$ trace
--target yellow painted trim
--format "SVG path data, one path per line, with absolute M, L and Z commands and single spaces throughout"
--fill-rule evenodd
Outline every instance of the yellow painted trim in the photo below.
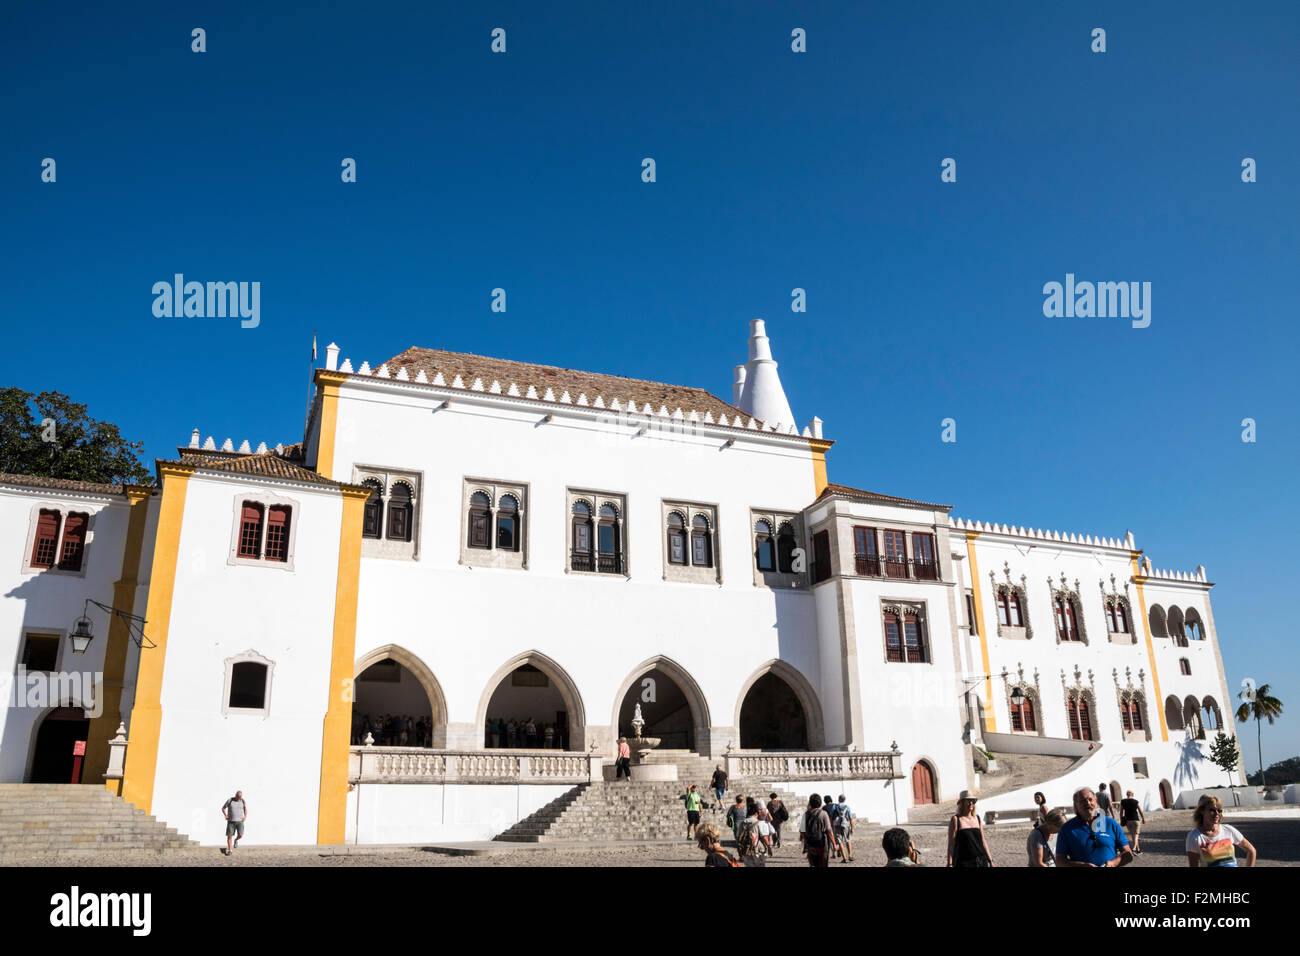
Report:
M 348 379 L 345 373 L 325 371 L 317 371 L 316 380 L 321 398 L 320 425 L 318 438 L 316 472 L 326 478 L 334 478 L 332 474 L 338 414 L 339 385 Z
M 972 585 L 972 589 L 978 628 L 984 674 L 990 675 L 990 664 L 985 619 L 983 612 L 982 591 L 974 543 L 980 533 L 969 531 L 965 532 Z M 985 677 L 985 725 L 984 731 L 997 733 L 996 712 L 992 705 L 991 677 Z
M 155 541 L 146 614 L 146 635 L 151 645 L 141 651 L 138 672 L 136 694 L 129 727 L 129 738 L 122 790 L 125 799 L 147 813 L 151 812 L 157 765 L 161 723 L 161 692 L 188 480 L 195 470 L 193 466 L 160 464 L 159 471 L 163 484 L 158 526 Z
M 121 796 L 122 792 L 122 782 L 119 778 L 118 780 L 104 780 L 104 788 L 111 794 L 115 796 Z
M 814 497 L 820 496 L 829 485 L 826 458 L 826 452 L 832 445 L 833 441 L 822 439 L 809 439 L 812 453 L 813 474 L 814 482 Z
M 1164 700 L 1160 687 L 1153 642 L 1143 588 L 1146 577 L 1141 574 L 1139 563 L 1140 552 L 1131 552 L 1132 573 L 1138 596 L 1141 620 L 1145 637 L 1154 691 L 1156 699 L 1154 702 L 1160 723 L 1162 741 L 1168 742 L 1169 736 L 1165 715 Z
M 130 632 L 125 620 L 117 615 L 110 615 L 103 669 L 103 699 L 100 716 L 90 720 L 83 778 L 88 783 L 103 782 L 109 759 L 109 743 L 121 721 L 120 704 Z M 119 580 L 114 585 L 112 607 L 132 612 L 136 594 L 151 488 L 139 486 L 127 486 L 125 490 L 129 511 Z M 110 789 L 116 792 L 119 783 L 113 780 Z
M 340 490 L 343 496 L 332 650 L 326 714 L 323 723 L 318 814 L 318 844 L 340 844 L 345 842 L 348 777 L 351 731 L 351 689 L 354 667 L 361 542 L 364 505 L 370 490 L 347 485 Z

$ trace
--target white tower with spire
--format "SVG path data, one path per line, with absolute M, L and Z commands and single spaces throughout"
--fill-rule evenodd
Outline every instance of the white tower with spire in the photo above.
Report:
M 733 394 L 738 407 L 764 424 L 773 426 L 778 432 L 796 433 L 795 419 L 777 373 L 777 364 L 772 358 L 769 339 L 766 335 L 764 319 L 755 319 L 750 322 L 749 361 L 743 366 L 737 366 Z

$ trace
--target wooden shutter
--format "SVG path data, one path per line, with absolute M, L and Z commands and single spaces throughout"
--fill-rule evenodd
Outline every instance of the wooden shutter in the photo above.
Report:
M 814 554 L 815 569 L 814 581 L 819 582 L 828 579 L 832 574 L 831 561 L 831 554 L 828 531 L 819 531 L 814 536 Z
M 363 537 L 374 538 L 381 538 L 383 510 L 383 503 L 379 483 L 372 479 L 362 483 L 371 490 L 364 507 L 363 516 Z
M 262 517 L 263 513 L 262 506 L 258 503 L 245 501 L 242 506 L 241 527 L 238 551 L 238 557 L 256 559 L 261 557 Z
M 399 482 L 392 485 L 389 497 L 386 537 L 390 540 L 411 541 L 412 515 L 411 493 L 407 485 Z
M 267 561 L 287 562 L 288 555 L 291 509 L 287 506 L 273 506 L 268 509 L 265 555 Z
M 890 662 L 899 662 L 903 661 L 899 618 L 894 612 L 886 612 L 884 616 L 886 640 L 886 660 Z
M 85 534 L 88 524 L 88 515 L 84 513 L 70 513 L 64 526 L 63 543 L 59 566 L 61 570 L 77 571 L 81 570 L 84 550 L 84 542 Z
M 1033 702 L 1027 695 L 1021 707 L 1024 725 L 1024 729 L 1032 732 L 1036 732 L 1036 722 Z
M 40 509 L 39 514 L 31 561 L 32 568 L 51 568 L 54 564 L 61 520 L 61 514 L 55 510 Z
M 1078 718 L 1081 734 L 1081 739 L 1086 740 L 1092 740 L 1090 720 L 1086 699 L 1080 698 L 1078 702 Z

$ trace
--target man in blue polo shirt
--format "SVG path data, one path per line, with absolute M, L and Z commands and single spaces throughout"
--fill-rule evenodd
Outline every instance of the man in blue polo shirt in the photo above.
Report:
M 1133 861 L 1133 855 L 1122 830 L 1114 818 L 1100 812 L 1095 793 L 1088 787 L 1075 792 L 1073 801 L 1077 816 L 1063 826 L 1057 837 L 1056 858 L 1057 866 L 1096 867 L 1120 867 Z

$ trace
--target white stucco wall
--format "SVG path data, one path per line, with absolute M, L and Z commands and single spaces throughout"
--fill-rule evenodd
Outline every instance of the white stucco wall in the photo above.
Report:
M 411 844 L 425 842 L 456 842 L 488 840 L 572 789 L 568 785 L 360 784 L 348 794 L 347 817 L 347 839 L 349 843 L 372 844 Z

